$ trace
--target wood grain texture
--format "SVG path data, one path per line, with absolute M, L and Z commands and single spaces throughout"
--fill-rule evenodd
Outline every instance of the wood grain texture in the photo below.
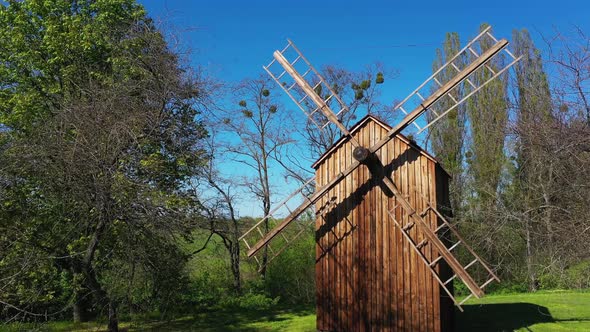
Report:
M 349 174 L 316 203 L 317 216 L 316 223 L 316 271 L 317 329 L 323 331 L 451 331 L 454 307 L 417 253 L 411 248 L 399 230 L 389 218 L 388 212 L 396 206 L 396 200 L 382 184 L 377 173 L 371 174 L 368 167 L 362 165 Z M 388 176 L 408 198 L 415 209 L 420 213 L 426 208 L 425 198 L 440 208 L 448 203 L 448 176 L 433 159 L 411 144 L 403 136 L 397 136 L 377 151 Z M 333 179 L 353 161 L 352 154 L 353 145 L 345 140 L 316 166 L 316 188 L 321 188 Z M 386 136 L 389 129 L 378 122 L 369 120 L 350 133 L 361 145 L 368 146 Z M 392 214 L 403 226 L 412 221 L 403 212 L 403 208 L 397 207 Z M 430 229 L 436 229 L 440 222 L 434 213 L 429 212 L 423 217 Z M 437 258 L 439 254 L 433 246 L 425 245 L 423 251 L 427 258 Z M 417 226 L 409 230 L 417 241 L 422 241 L 425 237 Z M 441 275 L 449 272 L 442 259 L 436 266 Z

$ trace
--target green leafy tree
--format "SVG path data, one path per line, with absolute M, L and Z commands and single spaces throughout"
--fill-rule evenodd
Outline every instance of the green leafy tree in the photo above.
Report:
M 0 57 L 4 63 L 0 69 L 0 77 L 2 89 L 0 96 L 0 122 L 14 130 L 25 131 L 40 123 L 54 112 L 59 110 L 66 101 L 81 96 L 80 84 L 92 80 L 108 81 L 122 78 L 115 76 L 132 74 L 124 71 L 126 66 L 122 43 L 126 38 L 125 33 L 135 25 L 139 27 L 141 21 L 147 22 L 144 9 L 131 0 L 72 1 L 43 1 L 39 0 L 23 1 L 8 0 L 0 9 Z M 132 41 L 128 39 L 126 47 L 132 47 Z
M 444 117 L 438 121 L 436 125 L 431 127 L 429 134 L 432 150 L 443 166 L 449 173 L 452 179 L 450 185 L 451 205 L 455 215 L 459 215 L 462 206 L 464 181 L 463 150 L 465 141 L 466 121 L 466 113 L 463 105 L 452 110 Z M 457 54 L 460 49 L 459 35 L 455 32 L 451 33 L 447 33 L 442 49 L 437 49 L 436 53 L 436 57 L 433 64 L 433 71 L 435 72 L 445 63 L 453 58 Z M 435 76 L 441 84 L 445 84 L 457 74 L 456 70 L 449 65 Z M 454 105 L 454 101 L 448 96 L 444 96 L 441 101 L 437 103 L 437 107 L 442 111 Z M 464 88 L 462 85 L 450 91 L 455 100 L 460 100 L 464 94 Z M 465 61 L 465 56 L 460 56 L 452 62 L 460 68 L 464 67 Z M 431 122 L 434 118 L 435 114 L 429 112 Z
M 125 291 L 140 279 L 151 279 L 150 285 L 140 287 L 161 309 L 172 301 L 175 288 L 182 284 L 183 251 L 177 246 L 180 237 L 188 236 L 191 225 L 187 217 L 195 213 L 195 198 L 185 185 L 202 164 L 203 154 L 198 142 L 206 134 L 198 120 L 197 99 L 204 94 L 199 81 L 185 71 L 141 6 L 127 0 L 78 1 L 9 1 L 0 8 L 0 59 L 0 122 L 2 126 L 1 166 L 3 183 L 1 238 L 0 268 L 8 283 L 0 292 L 6 315 L 39 317 L 38 312 L 53 307 L 65 307 L 53 313 L 59 314 L 72 307 L 75 320 L 81 320 L 108 307 L 109 331 L 118 330 L 117 310 L 124 301 L 134 301 L 138 296 Z
M 469 172 L 473 182 L 472 186 L 476 196 L 477 202 L 483 206 L 487 206 L 493 202 L 496 196 L 500 182 L 503 168 L 506 161 L 504 149 L 507 128 L 508 112 L 507 87 L 507 75 L 497 78 L 485 86 L 476 94 L 469 99 L 467 105 L 471 134 L 471 144 L 468 153 Z M 491 78 L 493 74 L 488 68 L 482 67 L 472 75 L 472 79 L 477 86 Z M 478 44 L 480 52 L 484 52 L 494 44 L 490 38 L 482 38 Z M 502 57 L 498 56 L 487 64 L 494 72 L 501 68 Z M 480 31 L 486 28 L 488 24 L 482 24 Z

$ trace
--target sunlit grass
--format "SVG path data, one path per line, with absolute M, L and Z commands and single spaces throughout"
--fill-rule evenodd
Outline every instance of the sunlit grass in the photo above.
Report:
M 482 299 L 471 300 L 465 308 L 465 313 L 456 313 L 456 326 L 458 331 L 532 331 L 536 332 L 555 331 L 590 331 L 590 292 L 552 291 L 543 291 L 535 293 L 496 295 L 487 296 Z

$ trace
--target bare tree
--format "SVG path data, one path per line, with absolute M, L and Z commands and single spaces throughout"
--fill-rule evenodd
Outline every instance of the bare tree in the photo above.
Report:
M 260 203 L 262 215 L 267 216 L 270 212 L 273 195 L 271 188 L 271 167 L 279 165 L 274 158 L 281 155 L 279 150 L 290 143 L 290 130 L 287 125 L 285 111 L 273 97 L 274 93 L 274 84 L 267 79 L 259 78 L 242 81 L 234 90 L 234 102 L 236 106 L 231 106 L 218 110 L 215 118 L 220 120 L 215 125 L 223 133 L 227 140 L 217 143 L 222 144 L 224 153 L 235 163 L 246 166 L 246 171 L 242 177 L 241 186 L 249 191 Z M 266 263 L 268 259 L 268 254 L 265 248 L 261 262 L 263 266 L 260 272 L 264 278 L 266 272 Z M 268 218 L 265 222 L 265 231 L 269 231 L 269 221 Z
M 199 227 L 211 232 L 202 248 L 195 251 L 193 255 L 205 249 L 213 235 L 219 236 L 228 252 L 230 259 L 230 266 L 233 278 L 233 288 L 237 295 L 241 294 L 242 290 L 242 281 L 240 269 L 241 262 L 239 238 L 242 230 L 239 218 L 235 206 L 237 199 L 236 194 L 239 190 L 240 184 L 236 181 L 223 176 L 218 169 L 224 161 L 222 157 L 218 152 L 219 146 L 215 132 L 211 132 L 207 142 L 207 151 L 210 157 L 207 164 L 196 178 L 197 191 L 201 193 L 200 204 L 200 208 L 202 212 L 202 223 Z
M 556 78 L 556 85 L 557 93 L 562 95 L 570 108 L 577 108 L 577 111 L 582 112 L 586 119 L 586 123 L 590 126 L 590 101 L 588 95 L 590 92 L 590 37 L 579 27 L 574 27 L 573 32 L 567 34 L 557 31 L 555 36 L 546 40 L 550 52 L 549 57 L 549 61 L 553 63 L 559 74 Z

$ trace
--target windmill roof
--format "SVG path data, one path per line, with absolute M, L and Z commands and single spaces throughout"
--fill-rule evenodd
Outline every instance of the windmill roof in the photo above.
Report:
M 368 114 L 361 119 L 350 128 L 349 131 L 352 134 L 356 132 L 362 128 L 367 122 L 372 121 L 379 125 L 385 129 L 389 131 L 392 127 L 374 115 Z M 444 172 L 449 175 L 440 164 L 435 157 L 419 146 L 413 141 L 401 133 L 397 133 L 396 137 L 435 163 L 439 165 Z M 312 166 L 314 169 L 334 151 L 340 147 L 343 143 L 347 142 L 350 137 L 342 136 L 328 149 L 320 156 L 318 160 L 313 163 Z

